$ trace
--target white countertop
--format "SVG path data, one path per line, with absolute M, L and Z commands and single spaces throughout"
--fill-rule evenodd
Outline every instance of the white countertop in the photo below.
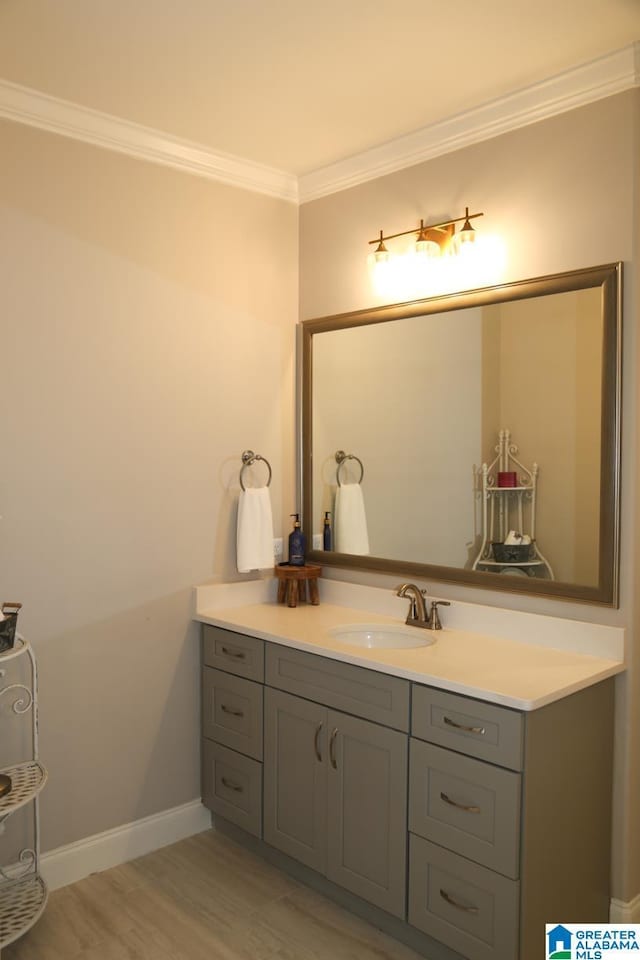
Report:
M 292 609 L 269 598 L 271 588 L 264 583 L 254 591 L 260 602 L 241 603 L 252 594 L 240 583 L 238 591 L 229 590 L 233 585 L 197 588 L 195 619 L 281 644 L 480 699 L 522 710 L 533 710 L 623 671 L 624 661 L 607 656 L 602 657 L 566 649 L 557 649 L 544 642 L 537 644 L 453 627 L 434 632 L 435 642 L 431 646 L 405 649 L 369 649 L 346 645 L 334 639 L 327 631 L 339 625 L 357 623 L 402 624 L 402 618 L 345 605 L 321 602 L 319 606 L 304 604 Z M 587 635 L 591 625 L 584 624 Z

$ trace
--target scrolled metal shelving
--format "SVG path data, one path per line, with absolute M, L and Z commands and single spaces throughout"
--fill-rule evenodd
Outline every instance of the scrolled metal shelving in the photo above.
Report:
M 0 797 L 0 833 L 4 829 L 8 818 L 17 810 L 31 803 L 33 816 L 33 847 L 20 851 L 18 862 L 0 866 L 0 949 L 11 943 L 27 931 L 38 919 L 45 908 L 48 894 L 46 884 L 39 872 L 40 840 L 39 795 L 47 780 L 47 772 L 39 759 L 38 716 L 38 683 L 36 659 L 30 644 L 21 637 L 17 637 L 13 648 L 0 654 L 0 684 L 8 677 L 7 662 L 26 655 L 29 661 L 30 677 L 28 682 L 12 682 L 0 687 L 0 705 L 9 703 L 9 711 L 19 717 L 31 713 L 31 757 L 19 763 L 0 769 L 0 773 L 10 780 L 10 789 Z

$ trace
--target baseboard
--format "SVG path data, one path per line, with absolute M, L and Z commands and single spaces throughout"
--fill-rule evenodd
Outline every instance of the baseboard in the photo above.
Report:
M 610 922 L 623 924 L 640 923 L 640 894 L 632 900 L 627 902 L 615 899 L 612 899 L 610 905 Z
M 102 871 L 126 862 L 211 828 L 211 814 L 198 799 L 182 805 L 57 848 L 42 855 L 40 862 L 41 873 L 51 891 L 83 879 L 93 873 Z M 640 894 L 628 902 L 612 899 L 610 905 L 610 923 L 640 923 Z
M 51 891 L 77 881 L 97 872 L 116 866 L 208 829 L 211 825 L 211 815 L 198 799 L 179 806 L 57 848 L 42 855 L 40 862 L 41 873 Z

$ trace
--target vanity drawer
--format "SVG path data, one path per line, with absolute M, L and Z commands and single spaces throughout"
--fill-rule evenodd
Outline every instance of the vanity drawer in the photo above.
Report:
M 470 960 L 511 960 L 518 956 L 518 932 L 519 884 L 415 836 L 410 834 L 409 923 L 415 927 L 454 949 Z
M 263 749 L 263 686 L 209 667 L 203 667 L 203 681 L 202 702 L 203 736 L 261 761 Z
M 409 727 L 409 681 L 276 644 L 268 643 L 266 647 L 265 668 L 265 681 L 268 685 L 383 725 L 407 732 Z
M 513 879 L 519 876 L 520 811 L 521 799 L 521 775 L 412 738 L 410 742 L 410 776 L 409 815 L 410 831 Z
M 221 745 L 205 739 L 202 744 L 202 768 L 203 804 L 215 813 L 236 824 L 249 833 L 259 838 L 262 834 L 262 763 L 244 756 Z
M 412 695 L 412 709 L 411 732 L 413 736 L 514 770 L 522 770 L 524 723 L 520 712 L 414 683 Z
M 253 680 L 264 681 L 264 641 L 259 639 L 210 625 L 203 625 L 203 663 L 208 666 L 213 667 Z

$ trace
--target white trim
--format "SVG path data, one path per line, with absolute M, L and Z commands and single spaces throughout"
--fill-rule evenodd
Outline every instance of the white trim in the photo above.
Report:
M 64 100 L 53 97 L 32 89 L 0 79 L 0 116 L 15 121 L 141 159 L 165 165 L 185 172 L 297 203 L 298 193 L 297 179 L 294 175 L 235 156 L 212 150 L 204 146 L 172 136 L 166 133 Z
M 556 76 L 309 173 L 300 177 L 232 155 L 212 150 L 202 145 L 0 79 L 0 116 L 131 156 L 245 189 L 297 203 L 307 202 L 354 186 L 626 90 L 640 84 L 640 45 L 639 41 L 622 49 L 585 64 L 570 69 Z
M 300 203 L 307 202 L 417 164 L 427 160 L 584 105 L 639 85 L 640 81 L 640 41 L 620 50 L 564 72 L 556 76 L 439 122 L 302 176 L 299 182 Z
M 198 799 L 182 805 L 60 847 L 42 855 L 40 859 L 40 871 L 50 890 L 56 889 L 82 879 L 93 873 L 108 869 L 205 830 L 211 828 L 211 815 Z
M 632 900 L 627 902 L 615 899 L 612 899 L 610 905 L 610 922 L 623 924 L 640 923 L 640 894 Z

